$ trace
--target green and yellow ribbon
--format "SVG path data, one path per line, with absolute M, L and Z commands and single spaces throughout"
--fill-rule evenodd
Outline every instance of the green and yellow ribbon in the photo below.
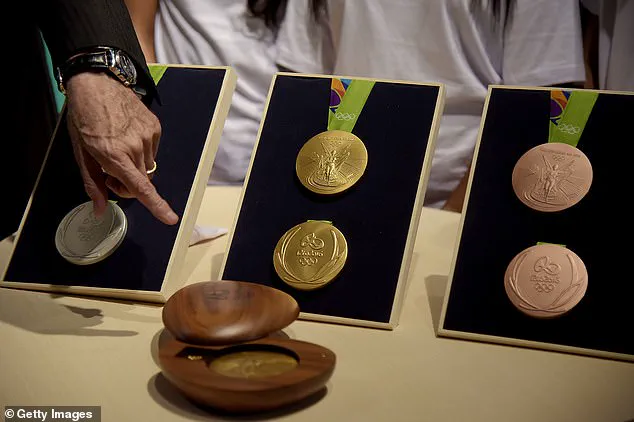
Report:
M 328 125 L 328 130 L 339 130 L 348 132 L 352 131 L 362 111 L 372 89 L 375 83 L 374 81 L 345 79 L 333 78 L 331 84 L 331 92 Z
M 576 147 L 582 134 L 595 103 L 598 97 L 598 93 L 586 91 L 576 91 L 557 89 L 553 89 L 550 93 L 550 110 L 549 143 L 564 143 Z

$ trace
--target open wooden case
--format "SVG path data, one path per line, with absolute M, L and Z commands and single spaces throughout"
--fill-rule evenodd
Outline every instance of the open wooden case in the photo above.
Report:
M 443 85 L 383 80 L 376 80 L 352 133 L 362 140 L 367 150 L 367 166 L 361 179 L 351 188 L 337 195 L 319 195 L 304 188 L 296 173 L 296 159 L 301 148 L 312 137 L 327 130 L 332 79 L 348 77 L 283 73 L 277 73 L 272 82 L 264 115 L 227 250 L 219 278 L 264 284 L 286 292 L 299 302 L 302 319 L 390 329 L 397 325 L 409 270 L 410 261 L 444 103 L 444 89 Z M 323 220 L 332 222 L 344 235 L 348 245 L 347 261 L 335 280 L 323 287 L 311 291 L 299 290 L 284 283 L 275 271 L 273 258 L 275 246 L 288 229 L 307 220 Z
M 76 265 L 65 260 L 57 251 L 55 241 L 56 231 L 64 216 L 77 206 L 88 201 L 78 167 L 75 162 L 66 124 L 65 112 L 60 118 L 35 187 L 14 242 L 10 260 L 5 268 L 0 268 L 0 286 L 6 287 L 156 302 L 162 302 L 181 286 L 180 271 L 211 170 L 236 82 L 235 72 L 227 67 L 186 66 L 182 65 L 151 65 L 150 69 L 157 85 L 160 102 L 154 101 L 151 108 L 161 122 L 162 132 L 156 161 L 158 165 L 152 181 L 160 195 L 168 202 L 180 218 L 178 225 L 168 226 L 155 219 L 139 201 L 111 197 L 123 211 L 127 220 L 127 232 L 121 244 L 111 255 L 102 261 L 91 265 Z
M 292 297 L 280 291 L 260 284 L 230 281 L 212 281 L 193 284 L 183 288 L 170 297 L 163 309 L 164 329 L 159 336 L 158 349 L 159 361 L 163 374 L 183 395 L 196 404 L 216 410 L 234 413 L 248 413 L 269 411 L 295 404 L 324 390 L 335 369 L 336 357 L 332 351 L 319 345 L 288 338 L 281 330 L 294 321 L 299 313 L 298 304 Z
M 628 124 L 634 110 L 634 93 L 600 91 L 577 146 L 590 160 L 594 175 L 590 189 L 586 196 L 570 208 L 555 212 L 540 212 L 526 206 L 515 195 L 512 184 L 512 172 L 517 161 L 525 152 L 549 140 L 550 88 L 491 86 L 489 90 L 470 176 L 467 196 L 460 225 L 458 242 L 449 279 L 438 335 L 443 336 L 601 357 L 634 361 L 634 315 L 631 304 L 634 286 L 628 278 L 631 259 L 629 245 L 630 230 L 634 225 L 631 218 L 617 209 L 629 187 L 631 178 L 628 158 L 634 149 Z M 579 303 L 566 313 L 555 318 L 541 319 L 528 316 L 514 307 L 505 292 L 505 272 L 512 259 L 522 251 L 540 242 L 564 245 L 582 259 L 588 272 L 587 291 Z

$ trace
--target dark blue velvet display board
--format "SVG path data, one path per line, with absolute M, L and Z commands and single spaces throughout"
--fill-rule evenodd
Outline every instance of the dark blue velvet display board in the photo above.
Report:
M 629 242 L 633 225 L 627 206 L 620 200 L 631 184 L 631 170 L 628 162 L 619 157 L 630 157 L 634 151 L 627 123 L 634 113 L 634 96 L 603 92 L 599 95 L 578 145 L 593 164 L 593 181 L 590 191 L 578 204 L 566 210 L 548 213 L 533 210 L 522 204 L 515 195 L 511 183 L 511 173 L 520 156 L 533 147 L 549 141 L 550 90 L 533 89 L 529 90 L 498 87 L 492 89 L 482 133 L 455 264 L 440 334 L 549 349 L 561 349 L 576 353 L 634 360 L 634 315 L 631 304 L 634 293 L 634 284 L 628 278 L 631 261 Z M 543 320 L 528 317 L 514 308 L 505 293 L 504 276 L 507 266 L 515 255 L 538 242 L 563 244 L 583 259 L 589 274 L 586 295 L 579 304 L 566 314 L 555 319 Z
M 81 176 L 75 162 L 64 115 L 58 127 L 25 221 L 19 233 L 12 257 L 3 280 L 14 287 L 28 288 L 32 285 L 75 286 L 147 292 L 161 292 L 165 282 L 166 270 L 174 255 L 177 247 L 187 247 L 191 233 L 183 233 L 183 245 L 177 245 L 177 236 L 185 224 L 184 212 L 192 194 L 193 186 L 210 132 L 211 121 L 220 108 L 218 102 L 229 70 L 224 68 L 202 68 L 168 67 L 157 85 L 161 104 L 155 101 L 151 108 L 161 122 L 162 132 L 157 158 L 158 168 L 152 180 L 158 192 L 172 207 L 181 219 L 176 226 L 168 226 L 161 223 L 138 201 L 111 196 L 123 210 L 128 222 L 127 234 L 119 248 L 104 261 L 89 266 L 78 266 L 68 262 L 60 256 L 55 247 L 55 233 L 60 222 L 66 214 L 76 206 L 89 200 L 84 190 Z M 197 207 L 189 212 L 185 219 L 195 219 L 198 211 Z M 226 110 L 220 112 L 219 125 L 223 125 L 226 114 Z M 206 180 L 208 174 L 199 176 Z
M 296 157 L 303 144 L 313 136 L 326 130 L 330 97 L 331 78 L 283 74 L 276 77 L 232 239 L 223 268 L 223 279 L 261 283 L 287 292 L 297 300 L 303 314 L 327 319 L 365 321 L 382 324 L 390 323 L 406 248 L 413 218 L 419 211 L 415 205 L 424 163 L 431 164 L 431 153 L 426 156 L 434 121 L 438 116 L 443 93 L 441 86 L 377 82 L 369 96 L 353 131 L 364 143 L 368 152 L 368 166 L 360 181 L 348 191 L 336 196 L 319 196 L 302 187 L 295 173 Z M 329 220 L 344 234 L 350 251 L 345 266 L 337 278 L 325 287 L 311 291 L 301 291 L 290 287 L 280 280 L 273 267 L 273 252 L 278 241 L 288 229 L 307 220 Z

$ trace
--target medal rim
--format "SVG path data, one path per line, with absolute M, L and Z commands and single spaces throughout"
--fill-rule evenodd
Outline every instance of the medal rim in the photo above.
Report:
M 91 200 L 77 206 L 67 213 L 59 224 L 55 236 L 55 244 L 59 255 L 67 261 L 76 265 L 90 265 L 104 260 L 114 253 L 122 243 L 127 233 L 128 225 L 127 217 L 121 208 L 116 203 L 108 202 L 108 206 L 111 206 L 114 214 L 113 221 L 113 227 L 111 227 L 109 232 L 104 238 L 90 253 L 85 256 L 76 255 L 65 246 L 63 239 L 64 235 L 63 231 L 69 220 L 80 208 L 91 204 Z M 121 222 L 121 226 L 117 229 L 118 233 L 114 236 L 117 238 L 112 247 L 99 249 L 99 245 L 113 234 L 113 228 L 118 217 Z
M 273 262 L 275 271 L 279 278 L 286 284 L 298 290 L 307 291 L 317 290 L 329 284 L 337 278 L 345 265 L 348 255 L 348 243 L 343 233 L 333 224 L 317 220 L 315 221 L 309 221 L 298 224 L 287 230 L 280 238 L 276 244 L 273 255 Z M 281 273 L 280 265 L 278 257 L 278 252 L 281 248 L 281 245 L 285 236 L 296 228 L 304 226 L 310 223 L 318 223 L 330 226 L 343 241 L 344 246 L 340 263 L 335 266 L 329 273 L 318 280 L 324 280 L 319 283 L 307 284 L 299 284 L 293 281 L 287 280 Z
M 335 195 L 346 191 L 358 183 L 366 172 L 368 161 L 368 153 L 367 148 L 362 140 L 356 135 L 354 133 L 340 130 L 328 130 L 319 133 L 313 136 L 302 145 L 297 155 L 295 163 L 295 173 L 300 182 L 305 188 L 314 193 L 322 195 Z M 358 143 L 362 149 L 364 157 L 364 163 L 362 171 L 360 173 L 352 183 L 348 183 L 337 187 L 331 190 L 322 190 L 309 185 L 305 181 L 300 175 L 300 168 L 299 159 L 306 147 L 312 142 L 322 136 L 330 133 L 332 134 L 341 133 L 351 137 L 353 141 L 358 142 Z
M 552 319 L 560 317 L 568 313 L 576 307 L 582 300 L 585 296 L 588 285 L 588 273 L 586 265 L 580 257 L 573 251 L 563 246 L 552 244 L 545 244 L 541 245 L 534 245 L 525 249 L 513 257 L 508 265 L 504 275 L 504 286 L 506 294 L 513 307 L 529 317 L 540 319 Z M 533 251 L 547 248 L 559 249 L 562 254 L 571 254 L 579 266 L 579 272 L 584 275 L 584 280 L 581 284 L 580 288 L 571 298 L 567 309 L 557 312 L 548 312 L 541 310 L 532 310 L 524 309 L 516 304 L 516 300 L 521 299 L 509 286 L 507 281 L 511 273 L 514 266 L 521 255 L 535 253 Z
M 528 207 L 536 211 L 543 212 L 560 212 L 571 208 L 575 206 L 585 198 L 590 191 L 593 182 L 594 174 L 592 163 L 584 152 L 580 149 L 565 143 L 557 142 L 555 143 L 546 143 L 540 144 L 526 151 L 517 161 L 514 166 L 511 179 L 512 188 L 518 200 Z M 519 166 L 522 161 L 528 156 L 541 148 L 549 146 L 553 146 L 553 144 L 564 145 L 564 148 L 570 148 L 580 154 L 581 159 L 586 163 L 589 170 L 589 176 L 587 182 L 587 189 L 577 198 L 569 204 L 565 206 L 555 206 L 547 209 L 539 206 L 522 198 L 523 193 L 517 186 L 515 182 L 518 173 L 520 169 Z

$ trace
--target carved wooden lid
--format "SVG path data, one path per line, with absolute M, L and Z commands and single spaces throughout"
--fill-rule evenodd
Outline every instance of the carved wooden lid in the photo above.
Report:
M 162 317 L 165 326 L 176 339 L 184 343 L 195 345 L 229 345 L 259 339 L 286 327 L 299 316 L 299 305 L 290 295 L 270 287 L 252 283 L 232 281 L 209 281 L 186 286 L 175 293 L 164 305 Z

